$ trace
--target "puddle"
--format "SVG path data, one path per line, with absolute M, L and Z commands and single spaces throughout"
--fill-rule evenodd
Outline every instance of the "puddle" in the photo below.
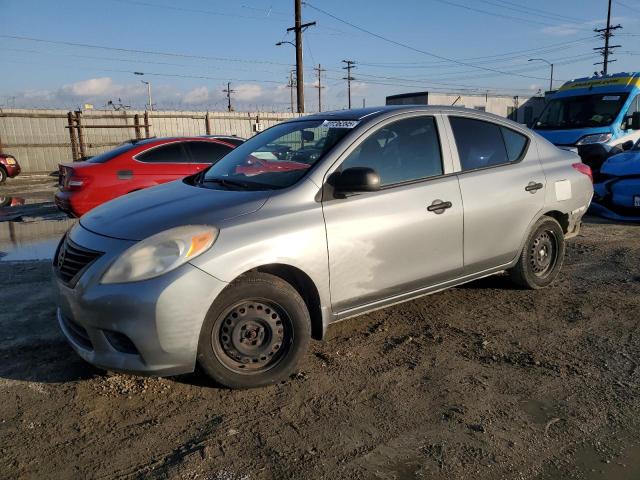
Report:
M 0 248 L 0 262 L 5 261 L 18 261 L 43 260 L 52 259 L 56 248 L 61 238 L 56 238 L 47 240 L 19 245 L 15 245 L 12 249 L 7 252 Z
M 22 222 L 0 222 L 0 262 L 44 260 L 52 259 L 59 241 L 66 231 L 76 223 L 76 219 L 65 219 L 60 221 Z
M 578 451 L 575 458 L 577 470 L 582 471 L 584 480 L 636 480 L 640 478 L 640 445 L 628 443 L 624 448 L 621 454 L 615 457 L 609 457 L 599 452 L 592 446 L 586 447 Z

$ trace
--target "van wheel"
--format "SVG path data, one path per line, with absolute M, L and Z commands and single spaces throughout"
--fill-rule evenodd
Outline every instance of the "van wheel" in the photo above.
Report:
M 276 276 L 264 273 L 251 273 L 242 276 L 230 284 L 215 300 L 207 315 L 199 339 L 197 360 L 204 372 L 215 381 L 229 388 L 251 388 L 271 384 L 286 378 L 292 373 L 308 346 L 311 333 L 311 325 L 309 313 L 305 303 L 296 290 L 288 283 Z
M 564 233 L 559 223 L 551 217 L 543 216 L 533 227 L 526 241 L 517 264 L 509 272 L 512 280 L 519 285 L 531 289 L 539 289 L 547 286 L 555 280 L 560 270 L 564 259 L 565 249 Z

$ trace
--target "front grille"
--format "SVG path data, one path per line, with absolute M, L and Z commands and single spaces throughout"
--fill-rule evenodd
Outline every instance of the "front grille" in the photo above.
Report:
M 70 287 L 74 287 L 83 272 L 98 258 L 102 255 L 102 253 L 82 247 L 73 242 L 66 235 L 61 242 L 54 258 L 54 264 L 55 270 L 60 278 Z
M 93 350 L 93 347 L 86 329 L 63 315 L 61 315 L 61 319 L 69 334 L 75 342 L 83 347 L 88 350 Z

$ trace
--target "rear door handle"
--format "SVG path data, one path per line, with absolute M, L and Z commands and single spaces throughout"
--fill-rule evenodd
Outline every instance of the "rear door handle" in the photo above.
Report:
M 525 191 L 531 192 L 532 193 L 536 193 L 536 191 L 543 188 L 545 186 L 541 183 L 537 183 L 532 181 L 525 187 Z
M 427 207 L 427 210 L 434 213 L 439 214 L 440 214 L 444 213 L 446 209 L 448 209 L 452 207 L 452 203 L 449 201 L 443 201 L 438 199 L 433 201 L 431 205 Z

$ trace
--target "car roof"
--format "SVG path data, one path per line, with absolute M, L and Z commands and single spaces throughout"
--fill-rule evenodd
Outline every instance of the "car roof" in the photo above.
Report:
M 122 143 L 128 143 L 134 145 L 146 145 L 156 143 L 163 143 L 175 141 L 207 141 L 212 142 L 218 140 L 224 141 L 224 138 L 218 138 L 211 136 L 172 136 L 168 137 L 152 137 L 144 139 L 131 139 Z
M 515 123 L 510 121 L 504 117 L 480 110 L 444 105 L 391 105 L 385 106 L 371 107 L 347 110 L 332 111 L 315 113 L 307 116 L 300 117 L 291 121 L 328 120 L 347 120 L 358 121 L 361 123 L 367 123 L 374 120 L 392 116 L 403 113 L 420 111 L 427 113 L 444 113 L 448 114 L 463 113 L 471 113 L 475 116 L 483 117 L 489 120 L 498 120 L 502 122 Z

